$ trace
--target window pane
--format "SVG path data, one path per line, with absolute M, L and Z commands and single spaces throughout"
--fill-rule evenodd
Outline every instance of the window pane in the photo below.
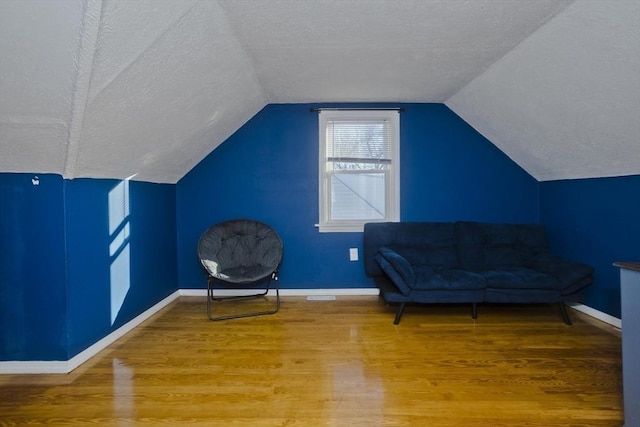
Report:
M 332 159 L 356 159 L 387 160 L 391 159 L 391 143 L 390 126 L 387 121 L 377 120 L 373 121 L 369 120 L 348 121 L 344 120 L 335 120 L 327 122 L 327 158 Z
M 331 176 L 331 220 L 366 219 L 377 220 L 385 218 L 385 178 L 384 173 L 336 173 Z

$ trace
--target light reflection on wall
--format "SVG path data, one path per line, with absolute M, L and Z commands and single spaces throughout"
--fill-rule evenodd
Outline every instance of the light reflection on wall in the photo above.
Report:
M 119 312 L 123 305 L 128 292 L 130 288 L 130 233 L 129 178 L 122 181 L 108 193 L 109 217 L 109 233 L 111 241 L 109 248 L 109 252 L 111 260 L 110 271 L 110 291 L 111 325 L 114 324 Z

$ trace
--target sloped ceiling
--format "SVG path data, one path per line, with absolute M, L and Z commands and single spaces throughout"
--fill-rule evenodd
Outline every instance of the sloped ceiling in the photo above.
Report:
M 408 102 L 444 102 L 539 180 L 640 173 L 639 0 L 401 0 L 0 0 L 0 172 L 59 173 L 66 177 L 103 177 L 174 183 L 268 103 L 377 101 Z
M 472 125 L 539 181 L 640 174 L 640 1 L 611 1 L 589 0 L 574 3 L 508 53 L 446 102 L 448 106 Z
M 97 0 L 28 0 L 24 1 L 0 0 L 0 127 L 0 171 L 56 172 L 68 178 L 83 177 L 132 178 L 145 181 L 174 183 L 265 105 L 267 101 L 259 84 L 249 56 L 238 42 L 219 3 L 215 1 L 176 0 L 105 1 Z

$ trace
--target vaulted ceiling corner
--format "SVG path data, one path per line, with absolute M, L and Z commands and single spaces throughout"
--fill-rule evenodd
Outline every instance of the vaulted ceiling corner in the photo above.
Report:
M 449 99 L 445 103 L 539 181 L 633 175 L 640 173 L 640 0 L 605 2 L 594 0 L 578 0 L 533 34 Z
M 58 172 L 66 177 L 128 178 L 146 181 L 174 183 L 265 105 L 266 99 L 249 58 L 236 39 L 225 15 L 216 0 L 155 1 L 62 0 L 54 2 L 28 0 L 24 2 L 0 2 L 2 20 L 0 54 L 1 85 L 0 90 L 0 171 Z M 47 69 L 52 64 L 58 68 Z

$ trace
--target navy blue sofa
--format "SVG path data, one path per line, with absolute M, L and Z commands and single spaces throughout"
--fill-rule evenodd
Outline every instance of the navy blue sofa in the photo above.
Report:
M 472 303 L 472 318 L 477 318 L 477 303 L 559 303 L 563 319 L 567 324 L 571 324 L 564 302 L 580 301 L 580 291 L 593 281 L 593 269 L 589 266 L 549 254 L 544 227 L 538 224 L 499 224 L 472 222 L 405 222 L 401 223 L 367 223 L 364 228 L 364 265 L 367 276 L 372 277 L 386 302 L 400 304 L 393 324 L 398 324 L 407 303 Z

